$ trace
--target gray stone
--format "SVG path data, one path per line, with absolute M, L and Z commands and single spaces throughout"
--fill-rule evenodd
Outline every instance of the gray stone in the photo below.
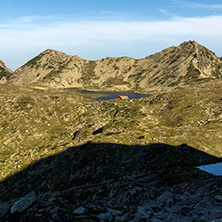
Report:
M 36 196 L 35 192 L 33 191 L 22 198 L 13 205 L 10 210 L 11 210 L 11 213 L 18 212 L 22 212 L 24 211 L 35 202 L 37 197 Z
M 215 198 L 217 201 L 222 203 L 222 196 L 218 195 L 216 195 Z
M 57 191 L 57 192 L 51 194 L 51 197 L 56 198 L 60 197 L 61 195 L 61 193 Z
M 174 222 L 179 221 L 177 217 L 174 215 L 171 214 L 166 217 L 166 222 Z
M 116 219 L 119 221 L 132 221 L 133 219 L 133 217 L 131 213 L 127 213 L 121 216 L 118 216 Z
M 6 203 L 0 203 L 0 217 L 2 217 L 6 215 L 9 209 L 9 205 Z
M 42 214 L 38 213 L 34 215 L 36 216 L 34 217 L 42 217 Z
M 41 213 L 45 212 L 45 209 L 37 209 L 39 210 L 36 212 Z
M 208 199 L 204 198 L 204 199 L 200 201 L 200 202 L 195 205 L 195 208 L 201 208 L 199 207 L 204 208 L 208 208 L 209 209 L 213 207 L 212 203 L 211 202 L 210 203 Z
M 184 194 L 185 195 L 178 194 L 174 196 L 176 197 L 175 198 L 177 202 L 184 202 L 188 199 L 191 197 L 189 197 Z
M 159 196 L 157 200 L 161 202 L 167 202 L 165 203 L 170 202 L 171 202 L 173 197 L 173 194 L 172 193 L 167 191 L 167 192 L 164 193 L 160 196 Z
M 121 212 L 116 210 L 110 209 L 109 208 L 107 213 L 100 213 L 102 214 L 98 215 L 98 218 L 102 221 L 107 221 L 105 220 L 110 221 L 114 218 L 115 218 L 121 214 Z
M 149 217 L 153 212 L 150 206 L 146 205 L 148 206 L 139 206 L 137 210 L 137 214 L 136 212 L 134 220 L 137 221 L 141 219 L 145 219 Z
M 222 209 L 220 208 L 215 208 L 211 209 L 207 209 L 209 210 L 208 214 L 209 214 L 215 218 L 221 218 L 222 220 Z
M 58 197 L 57 202 L 63 204 L 65 204 L 69 202 L 67 200 L 60 197 Z
M 162 222 L 162 220 L 154 218 L 155 219 L 149 220 L 152 222 Z
M 83 215 L 81 214 L 86 214 L 87 213 L 87 209 L 83 207 L 80 207 L 73 211 L 74 214 Z
M 59 215 L 57 213 L 53 213 L 50 215 L 54 222 L 55 221 L 59 221 Z

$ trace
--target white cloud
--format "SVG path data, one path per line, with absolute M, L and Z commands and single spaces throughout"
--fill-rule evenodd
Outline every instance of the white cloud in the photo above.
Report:
M 10 67 L 15 68 L 25 62 L 36 54 L 47 48 L 52 48 L 72 54 L 78 54 L 84 58 L 93 59 L 100 58 L 106 56 L 117 56 L 128 55 L 134 57 L 142 57 L 171 45 L 175 45 L 185 40 L 192 39 L 202 42 L 207 46 L 218 44 L 217 53 L 222 54 L 222 51 L 220 39 L 222 38 L 222 29 L 218 28 L 222 26 L 222 16 L 211 16 L 200 18 L 188 18 L 174 17 L 165 21 L 110 21 L 112 20 L 104 21 L 99 20 L 91 21 L 65 21 L 61 22 L 50 20 L 38 23 L 30 19 L 21 19 L 16 22 L 9 23 L 3 26 L 0 23 L 0 59 L 9 61 L 7 63 Z

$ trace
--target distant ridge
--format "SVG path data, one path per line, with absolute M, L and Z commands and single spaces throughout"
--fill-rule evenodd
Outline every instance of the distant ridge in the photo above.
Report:
M 78 56 L 72 56 L 55 50 L 47 49 L 18 69 L 10 77 L 8 83 L 13 84 L 30 84 L 35 83 L 57 88 L 62 87 L 72 87 L 100 89 L 119 90 L 139 90 L 144 91 L 155 90 L 159 90 L 164 88 L 168 89 L 191 84 L 208 79 L 217 79 L 222 77 L 222 61 L 213 52 L 194 41 L 184 42 L 176 47 L 170 47 L 159 52 L 141 59 L 135 59 L 128 57 L 123 57 L 117 58 L 109 57 L 93 61 L 83 59 Z

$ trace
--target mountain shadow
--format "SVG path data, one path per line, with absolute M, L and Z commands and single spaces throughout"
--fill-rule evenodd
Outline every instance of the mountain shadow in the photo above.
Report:
M 217 177 L 201 171 L 193 167 L 205 164 L 221 162 L 222 159 L 210 155 L 183 144 L 179 146 L 174 146 L 158 143 L 145 146 L 137 145 L 130 146 L 117 144 L 105 143 L 87 143 L 80 146 L 67 148 L 67 150 L 58 154 L 40 160 L 21 171 L 9 177 L 0 183 L 0 201 L 9 206 L 2 217 L 5 220 L 28 221 L 32 218 L 39 217 L 39 221 L 47 221 L 52 216 L 51 210 L 58 206 L 61 212 L 57 212 L 58 221 L 83 221 L 72 218 L 76 217 L 73 211 L 78 206 L 83 206 L 87 208 L 89 214 L 93 214 L 91 210 L 103 207 L 127 207 L 133 205 L 134 208 L 148 201 L 156 201 L 162 195 L 167 192 L 177 195 L 181 195 L 187 192 L 190 195 L 211 195 L 212 189 L 218 195 L 222 195 L 221 187 L 222 183 L 222 177 Z M 37 197 L 32 206 L 20 213 L 10 213 L 10 207 L 18 200 L 34 190 Z M 59 217 L 65 212 L 68 215 L 66 219 L 62 216 L 63 220 Z M 45 213 L 37 214 L 40 210 Z M 86 221 L 99 221 L 91 219 Z M 0 211 L 0 220 L 1 218 L 1 209 Z

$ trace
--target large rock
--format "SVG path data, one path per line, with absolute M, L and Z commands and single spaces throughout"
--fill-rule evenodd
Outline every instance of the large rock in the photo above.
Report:
M 102 213 L 97 217 L 102 221 L 113 221 L 115 220 L 117 216 L 121 215 L 121 212 L 117 210 L 109 209 L 108 208 L 108 212 L 104 213 Z
M 19 212 L 23 212 L 24 211 L 36 201 L 36 195 L 34 191 L 30 193 L 25 196 L 15 203 L 11 208 L 11 213 Z
M 173 198 L 173 194 L 172 193 L 167 191 L 168 192 L 163 193 L 159 198 L 158 196 L 158 201 L 163 202 L 169 203 L 174 201 L 171 199 Z
M 75 209 L 73 213 L 76 214 L 80 215 L 85 214 L 87 213 L 87 209 L 83 207 L 78 207 L 80 208 Z

